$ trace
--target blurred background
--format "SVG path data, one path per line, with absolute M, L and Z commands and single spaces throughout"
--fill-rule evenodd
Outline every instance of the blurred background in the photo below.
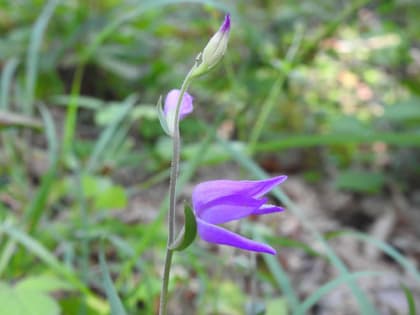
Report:
M 268 242 L 279 251 L 278 256 L 255 256 L 226 247 L 212 246 L 199 240 L 186 251 L 176 255 L 171 283 L 170 314 L 250 314 L 415 314 L 420 300 L 420 231 L 420 2 L 413 0 L 285 1 L 147 0 L 0 0 L 0 306 L 0 315 L 110 314 L 109 302 L 117 291 L 127 314 L 157 314 L 166 237 L 167 191 L 172 141 L 162 132 L 155 108 L 158 97 L 179 86 L 197 56 L 229 11 L 233 17 L 229 47 L 222 64 L 209 74 L 194 81 L 188 92 L 194 96 L 195 112 L 181 123 L 183 143 L 180 183 L 180 215 L 183 201 L 188 201 L 195 183 L 215 179 L 259 179 L 286 173 L 290 179 L 271 195 L 272 202 L 286 207 L 286 212 L 237 222 L 229 227 L 247 236 Z

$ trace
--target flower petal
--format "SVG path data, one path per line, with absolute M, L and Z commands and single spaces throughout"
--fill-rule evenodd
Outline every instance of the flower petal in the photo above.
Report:
M 225 18 L 222 25 L 221 26 L 219 30 L 221 32 L 228 32 L 230 31 L 231 23 L 230 19 L 230 15 L 229 13 L 225 15 Z
M 197 222 L 198 232 L 201 238 L 207 242 L 230 246 L 245 250 L 266 253 L 274 255 L 276 254 L 276 251 L 269 245 L 251 240 L 218 226 L 210 224 L 204 221 L 197 217 Z
M 193 204 L 195 209 L 201 208 L 203 204 L 210 202 L 212 200 L 226 196 L 241 194 L 247 195 L 251 197 L 258 198 L 265 194 L 273 188 L 286 180 L 288 177 L 283 175 L 264 180 L 254 181 L 243 181 L 221 180 L 217 180 L 204 182 L 196 186 L 193 192 L 192 197 Z
M 166 123 L 170 135 L 173 135 L 175 127 L 175 114 L 177 102 L 181 92 L 176 89 L 172 89 L 167 95 L 165 101 L 163 112 L 166 119 Z M 182 101 L 180 105 L 179 115 L 180 119 L 182 119 L 193 111 L 193 103 L 192 105 L 193 100 L 192 96 L 185 92 Z
M 166 117 L 170 111 L 175 111 L 178 99 L 180 95 L 180 90 L 176 89 L 172 89 L 167 95 L 165 100 L 164 109 L 164 113 Z M 183 96 L 183 99 L 181 104 L 179 113 L 180 119 L 182 119 L 193 111 L 193 97 L 189 94 L 186 91 Z
M 267 214 L 271 213 L 284 211 L 284 208 L 273 205 L 267 204 L 269 205 L 263 205 L 259 208 L 255 210 L 252 214 L 253 215 L 260 215 Z
M 202 204 L 202 208 L 194 208 L 196 215 L 205 221 L 214 224 L 220 224 L 239 219 L 250 215 L 257 211 L 262 207 L 267 200 L 266 198 L 262 199 L 257 199 L 244 195 L 229 195 L 231 196 L 226 196 L 213 200 L 206 204 Z

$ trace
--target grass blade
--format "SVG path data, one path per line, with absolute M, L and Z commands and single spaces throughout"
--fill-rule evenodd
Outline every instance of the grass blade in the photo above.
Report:
M 35 230 L 41 217 L 46 205 L 48 196 L 55 180 L 58 164 L 59 152 L 55 126 L 51 115 L 45 107 L 40 106 L 40 110 L 45 126 L 46 137 L 48 142 L 50 166 L 46 174 L 42 177 L 41 184 L 35 196 L 32 200 L 25 212 L 29 233 Z
M 285 295 L 289 305 L 292 310 L 296 310 L 299 305 L 299 301 L 298 297 L 292 287 L 291 283 L 287 274 L 277 260 L 276 256 L 268 255 L 263 255 L 263 258 L 268 268 L 272 274 L 278 285 Z M 260 242 L 264 242 L 263 237 L 256 235 L 255 239 Z
M 286 63 L 297 65 L 300 62 L 305 62 L 307 58 L 314 55 L 319 46 L 319 42 L 332 35 L 337 31 L 343 20 L 345 20 L 360 8 L 368 3 L 368 0 L 359 0 L 351 2 L 343 12 L 332 19 L 315 37 L 309 44 L 303 46 L 297 57 L 294 52 L 300 44 L 301 39 L 298 40 L 296 44 L 292 46 L 287 55 Z M 282 86 L 287 78 L 288 74 L 292 69 L 290 69 L 284 73 L 280 73 L 278 77 L 273 84 L 269 93 L 260 110 L 253 128 L 250 132 L 250 146 L 251 152 L 253 152 L 269 117 L 283 90 Z M 303 35 L 296 36 L 298 38 Z M 299 28 L 297 34 L 299 35 Z
M 401 285 L 407 300 L 408 308 L 409 312 L 408 315 L 415 315 L 417 314 L 416 309 L 415 301 L 412 293 L 409 288 L 404 285 Z
M 112 280 L 110 276 L 108 267 L 104 255 L 104 251 L 102 247 L 99 253 L 99 262 L 106 294 L 108 298 L 111 308 L 111 315 L 126 315 L 126 313 L 122 303 L 114 286 Z
M 7 61 L 2 72 L 1 78 L 0 95 L 0 109 L 5 110 L 9 109 L 9 93 L 13 75 L 14 74 L 19 62 L 17 58 L 11 58 L 11 59 Z
M 87 296 L 87 302 L 90 307 L 96 311 L 98 315 L 103 315 L 108 314 L 108 310 L 104 305 L 103 301 L 95 296 L 79 279 L 77 275 L 70 269 L 65 266 L 40 243 L 29 235 L 8 223 L 0 224 L 0 234 L 4 233 L 9 236 L 11 241 L 21 244 L 28 252 L 33 254 L 37 257 L 56 273 L 64 278 L 75 288 Z
M 94 169 L 100 161 L 101 157 L 105 152 L 108 146 L 113 139 L 116 133 L 127 115 L 133 106 L 136 100 L 136 97 L 130 97 L 123 103 L 125 103 L 124 107 L 122 111 L 119 116 L 115 118 L 115 119 L 101 134 L 95 146 L 87 164 L 87 172 L 94 170 Z
M 135 6 L 134 9 L 131 5 L 127 10 L 127 13 L 121 16 L 117 19 L 113 21 L 109 24 L 97 35 L 92 43 L 88 46 L 86 48 L 82 55 L 82 64 L 85 64 L 93 56 L 95 52 L 104 41 L 114 32 L 120 27 L 124 24 L 128 22 L 137 18 L 147 10 L 155 8 L 172 4 L 179 4 L 187 2 L 213 6 L 233 13 L 233 9 L 227 6 L 220 1 L 208 0 L 190 0 L 186 1 L 182 0 L 154 0 L 152 1 L 141 1 L 139 5 Z
M 353 282 L 358 278 L 364 277 L 368 277 L 381 275 L 385 274 L 382 272 L 368 271 L 359 272 L 351 273 L 344 274 L 337 278 L 330 281 L 319 288 L 308 297 L 304 302 L 300 304 L 298 308 L 292 315 L 303 315 L 324 296 L 330 292 L 334 289 L 343 284 L 348 284 L 349 286 Z M 378 314 L 376 312 L 370 314 Z
M 44 7 L 33 28 L 29 45 L 26 63 L 26 96 L 24 105 L 23 112 L 28 115 L 32 115 L 33 111 L 33 104 L 37 75 L 38 68 L 39 52 L 43 38 L 44 33 L 48 23 L 59 1 L 60 0 L 50 0 Z
M 391 257 L 398 263 L 410 274 L 416 279 L 416 281 L 420 283 L 420 273 L 412 262 L 411 262 L 391 246 L 384 242 L 368 235 L 360 232 L 348 231 L 336 231 L 338 232 L 331 233 L 327 235 L 327 239 L 335 238 L 342 235 L 352 237 L 371 244 L 379 248 L 385 253 Z
M 24 232 L 9 224 L 5 223 L 0 226 L 0 233 L 4 233 L 8 235 L 11 239 L 23 245 L 28 251 L 32 253 L 47 265 L 53 270 L 62 276 L 63 276 L 72 284 L 83 291 L 87 290 L 85 286 L 81 283 L 79 281 L 72 271 L 65 267 L 41 244 L 36 240 L 32 238 Z
M 315 135 L 292 135 L 273 141 L 256 144 L 255 149 L 258 152 L 278 152 L 276 151 L 292 148 L 302 148 L 326 145 L 340 145 L 366 143 L 372 143 L 380 141 L 391 145 L 404 146 L 412 146 L 416 147 L 420 146 L 420 134 L 410 133 L 382 133 L 358 134 L 352 133 L 354 134 L 337 134 Z

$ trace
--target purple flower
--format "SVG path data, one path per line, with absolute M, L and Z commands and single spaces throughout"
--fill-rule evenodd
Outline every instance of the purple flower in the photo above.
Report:
M 198 233 L 202 239 L 208 242 L 236 247 L 245 250 L 273 254 L 277 252 L 269 245 L 251 240 L 223 228 L 218 225 L 252 215 L 258 215 L 276 212 L 283 211 L 283 208 L 273 205 L 265 204 L 268 199 L 262 197 L 273 188 L 286 180 L 288 176 L 279 176 L 270 179 L 255 181 L 243 181 L 219 180 L 204 182 L 196 186 L 193 192 L 192 197 L 193 207 L 196 217 Z
M 174 130 L 175 120 L 175 116 L 176 106 L 181 92 L 177 89 L 173 89 L 167 94 L 164 105 L 163 112 L 166 119 L 166 123 L 170 133 L 173 134 Z M 179 118 L 182 119 L 193 111 L 193 97 L 185 91 L 182 101 L 180 105 L 179 114 Z

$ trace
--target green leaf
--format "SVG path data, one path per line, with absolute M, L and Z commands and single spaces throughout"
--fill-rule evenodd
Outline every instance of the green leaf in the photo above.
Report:
M 114 123 L 118 120 L 120 120 L 120 117 L 124 116 L 126 112 L 126 106 L 122 103 L 123 104 L 119 103 L 120 104 L 115 104 L 109 105 L 100 109 L 96 112 L 95 119 L 95 123 L 100 126 L 105 126 L 110 125 Z
M 420 143 L 420 135 L 412 132 L 376 132 L 374 133 L 347 133 L 317 134 L 308 134 L 296 135 L 278 136 L 276 140 L 265 142 L 260 142 L 254 147 L 259 152 L 274 152 L 291 148 L 302 148 L 333 145 L 343 145 L 365 143 L 372 143 L 380 141 L 390 145 L 393 145 L 401 147 L 407 146 L 418 147 Z
M 114 143 L 113 142 L 118 132 L 127 127 L 125 120 L 129 115 L 133 107 L 137 100 L 137 95 L 129 95 L 123 102 L 123 107 L 121 107 L 121 111 L 117 112 L 115 118 L 101 133 L 98 140 L 96 142 L 92 153 L 87 163 L 86 171 L 90 172 L 98 168 L 104 160 L 107 155 L 109 148 L 112 148 Z
M 408 315 L 416 315 L 416 307 L 414 298 L 412 293 L 409 288 L 404 285 L 401 285 L 407 300 L 409 311 Z
M 10 112 L 11 111 L 1 111 L 0 109 L 0 129 L 4 128 L 19 127 L 23 128 L 42 129 L 42 122 L 29 116 Z
M 287 303 L 285 299 L 283 298 L 277 298 L 267 302 L 267 307 L 266 314 L 264 315 L 287 315 L 288 313 Z
M 25 84 L 25 101 L 23 105 L 23 109 L 25 114 L 31 115 L 33 111 L 33 103 L 35 96 L 35 89 L 37 84 L 38 70 L 41 53 L 41 47 L 43 43 L 43 38 L 48 24 L 59 2 L 58 0 L 51 0 L 46 3 L 32 28 L 31 37 L 28 49 L 27 50 Z
M 224 147 L 218 143 L 212 143 L 209 147 L 205 155 L 202 156 L 202 164 L 217 164 L 229 160 L 230 156 L 226 151 Z M 195 155 L 199 149 L 199 146 L 195 144 L 191 144 L 184 147 L 182 155 L 185 159 L 189 159 L 190 157 Z M 242 154 L 246 154 L 246 147 L 243 142 L 237 141 L 231 141 L 230 144 L 236 150 Z
M 322 297 L 331 292 L 339 286 L 349 282 L 355 279 L 365 277 L 369 277 L 382 275 L 386 275 L 386 272 L 368 271 L 364 271 L 360 272 L 356 272 L 348 274 L 344 274 L 328 282 L 320 287 L 316 290 L 301 303 L 298 308 L 294 313 L 296 315 L 303 315 L 307 313 L 312 306 L 319 302 Z
M 420 273 L 414 264 L 390 245 L 386 243 L 367 234 L 361 232 L 347 231 L 334 231 L 324 235 L 327 240 L 338 237 L 343 236 L 351 237 L 368 243 L 376 247 L 392 258 L 408 273 L 420 284 Z
M 58 278 L 52 275 L 40 275 L 38 276 L 34 276 L 25 278 L 15 286 L 20 290 L 30 290 L 48 293 L 59 290 L 68 290 L 73 288 L 69 283 Z
M 11 83 L 12 85 L 13 76 L 19 64 L 19 60 L 15 57 L 9 59 L 3 66 L 1 75 L 0 80 L 0 109 L 5 110 L 7 111 L 11 106 L 10 107 L 9 98 L 9 94 Z
M 341 117 L 332 122 L 331 129 L 332 129 L 331 133 L 334 134 L 368 134 L 371 130 L 359 120 L 354 117 L 344 116 Z
M 93 97 L 85 96 L 78 96 L 78 107 L 81 108 L 92 110 L 98 110 L 103 107 L 104 107 L 105 103 L 105 102 L 99 99 Z M 51 102 L 52 102 L 56 105 L 62 106 L 66 106 L 66 107 L 70 104 L 72 100 L 72 96 L 70 95 L 56 95 L 51 97 Z
M 94 207 L 100 209 L 121 208 L 125 207 L 127 203 L 127 195 L 124 188 L 121 186 L 113 184 L 109 178 L 96 176 L 85 175 L 82 179 L 82 185 L 85 195 L 93 201 Z
M 326 258 L 323 254 L 317 251 L 310 246 L 306 244 L 303 242 L 285 237 L 275 236 L 277 237 L 270 236 L 266 236 L 265 239 L 267 239 L 271 245 L 278 245 L 282 247 L 289 247 L 303 250 L 306 254 L 317 257 Z
M 268 255 L 263 255 L 262 259 L 263 258 L 268 268 L 272 275 L 274 280 L 280 289 L 281 289 L 291 308 L 293 310 L 297 308 L 299 304 L 299 299 L 295 291 L 292 286 L 292 284 L 287 272 L 279 262 L 276 256 Z M 256 241 L 264 243 L 265 239 L 256 228 L 254 231 L 254 237 Z
M 34 315 L 60 315 L 60 309 L 58 303 L 53 298 L 41 291 L 38 291 L 33 288 L 18 285 L 14 287 L 8 285 L 4 283 L 0 283 L 0 304 L 3 310 L 7 310 L 7 315 L 25 315 L 29 314 Z
M 108 314 L 108 309 L 101 299 L 96 297 L 96 295 L 91 292 L 73 271 L 63 264 L 40 243 L 35 239 L 15 227 L 5 223 L 0 224 L 0 236 L 4 233 L 10 237 L 11 241 L 15 241 L 21 244 L 29 254 L 33 254 L 49 267 L 52 270 L 64 278 L 85 296 L 88 306 L 95 310 L 95 314 Z M 7 309 L 4 304 L 0 302 L 1 308 Z M 33 313 L 26 312 L 22 314 L 31 314 Z M 7 315 L 14 315 L 12 312 Z M 1 288 L 1 281 L 0 286 Z
M 184 208 L 185 224 L 177 239 L 175 241 L 170 248 L 172 250 L 181 251 L 185 249 L 191 245 L 195 238 L 197 233 L 197 228 L 195 216 L 192 209 L 189 205 L 185 205 Z
M 142 69 L 136 65 L 127 62 L 114 56 L 102 54 L 100 54 L 97 61 L 99 65 L 105 69 L 126 80 L 134 80 L 138 78 L 142 73 Z
M 385 118 L 391 121 L 398 122 L 402 122 L 412 120 L 420 120 L 420 99 L 412 98 L 412 99 L 396 104 L 386 107 L 384 115 Z
M 105 288 L 105 291 L 111 307 L 111 315 L 126 315 L 126 312 L 116 290 L 113 284 L 112 280 L 110 276 L 108 267 L 105 260 L 103 249 L 100 250 L 99 257 L 100 267 L 103 279 L 103 283 Z
M 385 182 L 385 176 L 380 173 L 366 172 L 349 170 L 341 172 L 336 180 L 335 184 L 337 188 L 350 190 L 357 192 L 376 193 L 381 189 Z
M 162 105 L 162 96 L 160 96 L 156 106 L 157 107 L 158 117 L 162 128 L 167 135 L 171 136 L 164 113 Z
M 127 196 L 123 186 L 113 185 L 104 190 L 102 193 L 96 196 L 95 205 L 96 208 L 124 208 L 127 204 Z
M 27 290 L 16 290 L 18 295 L 19 299 L 23 305 L 26 311 L 21 315 L 28 315 L 26 314 L 37 315 L 60 315 L 60 309 L 58 304 L 53 298 L 46 294 L 30 290 L 26 291 Z

